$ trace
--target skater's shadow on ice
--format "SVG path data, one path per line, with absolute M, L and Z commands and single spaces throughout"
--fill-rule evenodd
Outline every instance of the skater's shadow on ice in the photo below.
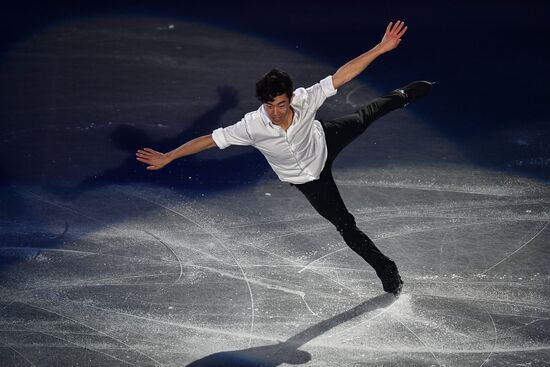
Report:
M 314 325 L 283 342 L 273 345 L 262 346 L 239 350 L 221 352 L 210 355 L 189 364 L 186 367 L 206 367 L 221 366 L 244 367 L 271 367 L 278 366 L 284 363 L 297 365 L 311 361 L 311 356 L 308 352 L 300 350 L 298 348 L 335 327 L 361 315 L 383 308 L 390 306 L 396 299 L 393 295 L 387 294 L 383 294 L 366 301 L 349 310 Z
M 174 162 L 162 170 L 154 171 L 145 170 L 146 165 L 137 161 L 135 157 L 136 150 L 148 147 L 163 152 L 167 152 L 196 137 L 212 132 L 219 124 L 222 117 L 227 111 L 239 105 L 238 91 L 234 88 L 229 86 L 221 86 L 217 88 L 218 100 L 211 108 L 185 127 L 180 133 L 175 136 L 159 140 L 153 139 L 142 129 L 129 125 L 119 125 L 110 136 L 112 147 L 103 147 L 104 150 L 116 149 L 128 152 L 128 158 L 117 167 L 103 170 L 94 174 L 73 187 L 61 187 L 53 185 L 46 185 L 47 190 L 68 199 L 74 199 L 84 192 L 111 184 L 124 184 L 144 182 L 161 186 L 191 190 L 226 190 L 239 186 L 252 184 L 258 180 L 268 168 L 267 164 L 261 155 L 251 149 L 241 154 L 223 159 L 212 159 L 205 161 L 199 156 L 193 155 Z

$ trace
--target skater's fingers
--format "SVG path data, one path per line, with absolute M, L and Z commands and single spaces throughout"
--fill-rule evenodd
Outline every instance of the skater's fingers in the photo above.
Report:
M 136 159 L 140 160 L 139 159 L 146 161 L 149 161 L 150 159 L 151 158 L 143 155 L 136 155 Z
M 136 153 L 137 158 L 138 157 L 145 158 L 150 158 L 153 156 L 149 153 L 143 152 L 140 152 Z
M 392 28 L 391 33 L 394 34 L 401 23 L 401 22 L 399 19 L 394 25 Z
M 144 150 L 138 151 L 138 153 L 151 158 L 155 157 L 159 157 L 163 155 L 162 153 L 149 148 L 144 148 L 147 150 Z
M 143 163 L 147 164 L 151 164 L 150 160 L 145 158 L 138 157 L 135 159 Z
M 387 27 L 386 29 L 386 33 L 390 33 L 391 32 L 391 28 L 393 23 L 391 22 L 390 22 Z
M 394 32 L 394 34 L 398 34 L 400 32 L 404 25 L 404 22 L 400 22 L 399 26 L 397 26 Z
M 397 35 L 398 38 L 401 38 L 406 32 L 408 28 L 406 25 Z
M 151 155 L 151 153 L 144 150 L 140 150 L 138 149 L 136 154 L 147 155 Z

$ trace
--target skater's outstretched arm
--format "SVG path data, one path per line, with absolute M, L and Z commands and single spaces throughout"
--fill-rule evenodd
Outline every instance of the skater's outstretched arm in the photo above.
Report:
M 381 41 L 370 50 L 366 52 L 345 64 L 336 71 L 332 78 L 334 88 L 337 89 L 354 78 L 364 70 L 375 59 L 382 54 L 395 49 L 401 41 L 401 37 L 405 34 L 407 28 L 402 21 L 398 20 L 394 25 L 391 21 L 388 25 L 385 33 Z
M 162 168 L 174 160 L 186 156 L 191 155 L 216 146 L 211 134 L 209 134 L 194 139 L 167 153 L 162 153 L 149 148 L 139 149 L 136 154 L 136 159 L 148 165 L 145 169 L 150 170 L 157 170 Z

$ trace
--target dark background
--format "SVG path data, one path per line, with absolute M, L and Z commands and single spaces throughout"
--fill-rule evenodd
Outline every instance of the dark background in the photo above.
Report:
M 176 18 L 220 27 L 264 38 L 281 46 L 296 49 L 336 68 L 372 46 L 372 41 L 379 38 L 388 21 L 398 19 L 405 20 L 410 29 L 396 57 L 384 57 L 383 63 L 378 60 L 369 67 L 368 75 L 361 76 L 374 86 L 401 85 L 404 69 L 411 80 L 425 79 L 437 82 L 437 93 L 433 93 L 431 103 L 417 106 L 417 110 L 432 127 L 458 146 L 472 163 L 495 170 L 505 170 L 546 180 L 550 177 L 550 133 L 547 103 L 550 93 L 547 64 L 548 6 L 544 2 L 522 1 L 447 2 L 435 1 L 397 1 L 385 2 L 363 1 L 277 1 L 215 2 L 118 1 L 113 3 L 90 1 L 32 2 L 20 1 L 2 5 L 0 29 L 2 55 L 40 30 L 68 20 L 103 15 L 141 15 Z M 1 94 L 10 94 L 11 86 L 3 82 Z M 19 175 L 7 173 L 11 180 L 17 180 Z M 21 147 L 21 154 L 28 147 Z

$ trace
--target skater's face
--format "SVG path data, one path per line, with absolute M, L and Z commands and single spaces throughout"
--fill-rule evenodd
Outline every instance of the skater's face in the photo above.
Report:
M 277 96 L 271 101 L 264 104 L 265 110 L 273 124 L 278 125 L 286 125 L 289 121 L 291 109 L 290 106 L 290 100 L 286 94 L 282 94 Z

